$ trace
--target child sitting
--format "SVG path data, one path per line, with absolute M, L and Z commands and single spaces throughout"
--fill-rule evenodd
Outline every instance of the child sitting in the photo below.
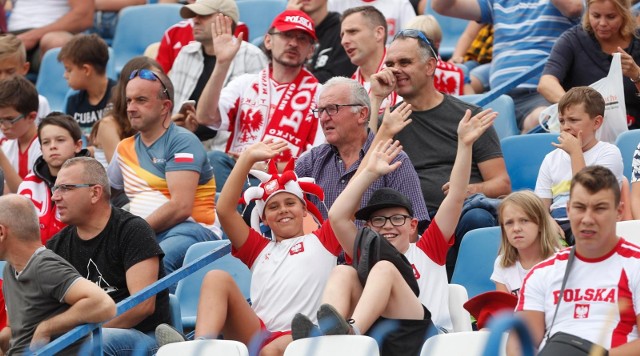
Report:
M 116 82 L 106 76 L 106 68 L 109 57 L 108 48 L 105 42 L 97 35 L 77 34 L 68 43 L 64 45 L 58 55 L 58 60 L 64 65 L 65 71 L 64 77 L 72 89 L 80 91 L 68 97 L 65 112 L 73 117 L 79 124 L 85 136 L 89 136 L 94 123 L 102 118 L 110 98 L 112 90 Z

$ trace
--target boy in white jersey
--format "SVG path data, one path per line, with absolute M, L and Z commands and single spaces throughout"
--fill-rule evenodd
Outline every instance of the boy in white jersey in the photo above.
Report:
M 575 237 L 575 256 L 561 301 L 559 295 L 569 255 L 569 249 L 562 250 L 549 259 L 533 267 L 523 282 L 516 311 L 526 322 L 533 338 L 534 345 L 540 349 L 544 346 L 543 335 L 564 331 L 598 344 L 609 350 L 610 355 L 637 355 L 639 350 L 638 331 L 640 324 L 640 248 L 616 236 L 616 221 L 622 217 L 623 208 L 620 199 L 620 190 L 617 179 L 609 169 L 601 166 L 591 166 L 583 169 L 572 179 L 567 210 L 571 227 Z M 520 355 L 519 344 L 510 338 L 508 345 L 508 355 Z M 554 313 L 559 302 L 557 316 L 552 325 Z
M 623 176 L 623 163 L 619 149 L 615 145 L 596 139 L 596 131 L 602 126 L 604 118 L 605 102 L 601 94 L 593 88 L 587 87 L 574 87 L 565 94 L 558 103 L 559 119 L 562 131 L 557 143 L 553 143 L 555 150 L 547 154 L 541 165 L 536 183 L 535 192 L 543 201 L 549 210 L 551 215 L 563 229 L 568 242 L 572 244 L 571 230 L 567 216 L 566 205 L 569 198 L 569 187 L 573 176 L 586 166 L 595 165 L 601 165 L 611 170 L 620 184 Z
M 251 306 L 247 303 L 239 288 L 228 273 L 221 271 L 210 271 L 203 279 L 194 337 L 216 337 L 223 332 L 225 339 L 238 340 L 248 345 L 261 330 L 269 333 L 265 340 L 261 340 L 262 354 L 282 355 L 287 345 L 291 342 L 290 323 L 295 313 L 300 312 L 310 316 L 319 306 L 323 289 L 340 252 L 341 248 L 327 221 L 317 231 L 307 234 L 303 231 L 303 219 L 310 211 L 321 221 L 318 209 L 305 199 L 304 192 L 322 197 L 322 190 L 308 179 L 298 178 L 292 170 L 293 162 L 288 165 L 282 175 L 278 175 L 274 158 L 288 147 L 283 140 L 274 141 L 270 139 L 252 145 L 241 154 L 224 186 L 217 203 L 218 218 L 233 247 L 232 253 L 252 270 L 251 293 Z M 236 210 L 244 182 L 253 164 L 271 159 L 270 172 L 250 171 L 263 182 L 259 187 L 251 187 L 242 195 L 245 202 L 256 200 L 251 229 Z M 259 233 L 258 216 L 271 230 L 273 239 L 269 240 Z
M 487 109 L 472 118 L 468 109 L 458 127 L 458 150 L 451 176 L 449 192 L 434 219 L 417 244 L 410 242 L 417 226 L 417 220 L 412 216 L 413 208 L 408 199 L 392 189 L 384 188 L 374 192 L 367 206 L 356 212 L 362 195 L 368 186 L 379 177 L 396 169 L 400 163 L 390 163 L 401 149 L 398 142 L 380 142 L 394 135 L 386 127 L 389 123 L 385 118 L 376 139 L 378 143 L 372 156 L 365 158 L 362 171 L 354 177 L 332 206 L 328 216 L 332 226 L 345 251 L 349 256 L 353 255 L 352 236 L 356 236 L 357 228 L 351 216 L 367 221 L 367 226 L 379 233 L 404 254 L 412 265 L 421 291 L 418 299 L 393 265 L 382 260 L 371 269 L 366 285 L 361 286 L 355 269 L 350 266 L 337 266 L 333 271 L 323 297 L 323 305 L 318 312 L 318 318 L 335 319 L 333 324 L 342 326 L 333 330 L 322 327 L 325 334 L 350 333 L 353 329 L 365 334 L 379 318 L 397 319 L 400 323 L 399 334 L 392 340 L 386 339 L 382 346 L 382 354 L 419 354 L 428 323 L 420 323 L 432 316 L 433 322 L 440 328 L 453 330 L 448 310 L 448 285 L 445 265 L 448 248 L 453 244 L 453 237 L 465 197 L 471 167 L 472 145 L 491 125 L 497 114 Z M 293 330 L 295 337 L 308 337 L 313 327 L 297 315 Z M 409 123 L 406 119 L 411 113 L 410 105 L 402 103 L 390 117 L 400 123 Z M 407 124 L 401 124 L 395 129 L 401 129 Z M 298 324 L 303 331 L 298 333 Z M 347 324 L 345 318 L 351 319 Z

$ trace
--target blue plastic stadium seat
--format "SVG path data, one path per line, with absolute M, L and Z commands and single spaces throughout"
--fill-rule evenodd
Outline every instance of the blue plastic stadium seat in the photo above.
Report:
M 623 172 L 625 176 L 631 183 L 632 179 L 632 166 L 633 156 L 637 147 L 640 142 L 640 130 L 629 130 L 631 131 L 624 132 L 617 137 L 615 144 L 620 150 L 622 156 L 623 162 Z
M 216 269 L 226 271 L 233 277 L 246 299 L 249 299 L 250 294 L 251 272 L 244 263 L 229 254 L 215 261 L 184 279 L 179 281 L 175 293 L 179 301 L 182 318 L 182 324 L 185 329 L 190 329 L 195 327 L 197 308 L 200 295 L 200 291 L 203 279 L 207 272 Z M 185 265 L 208 253 L 219 246 L 231 243 L 227 240 L 220 240 L 216 241 L 212 241 L 196 243 L 187 250 L 184 261 Z
M 131 6 L 127 7 L 120 11 L 115 33 L 112 44 L 115 55 L 115 70 L 118 75 L 126 63 L 132 58 L 143 54 L 148 45 L 160 41 L 167 28 L 182 20 L 179 13 L 180 9 L 183 5 L 175 4 L 145 4 L 147 5 Z
M 462 240 L 451 283 L 463 285 L 467 290 L 469 299 L 479 294 L 489 291 L 495 290 L 495 285 L 490 279 L 500 243 L 501 236 L 500 227 L 488 227 L 469 231 Z
M 540 133 L 538 134 L 530 134 L 507 137 L 501 140 L 501 146 L 508 174 L 511 180 L 512 191 L 527 189 L 534 190 L 539 170 L 544 157 L 556 148 L 550 144 L 557 141 L 558 134 L 554 133 Z
M 484 109 L 490 108 L 499 113 L 499 114 L 494 123 L 494 127 L 500 139 L 519 134 L 520 130 L 518 129 L 515 114 L 515 109 L 513 99 L 507 95 L 500 95 L 498 98 L 483 106 Z M 486 95 L 482 94 L 475 94 L 473 95 L 466 95 L 460 96 L 457 98 L 469 103 L 475 103 Z
M 440 25 L 442 32 L 442 41 L 441 41 L 438 53 L 444 60 L 448 60 L 452 55 L 459 38 L 466 28 L 469 21 L 467 20 L 446 16 L 439 14 L 432 9 L 430 5 L 427 5 L 425 12 L 426 15 L 433 15 Z
M 236 2 L 238 6 L 240 17 L 240 21 L 245 23 L 249 29 L 250 36 L 252 37 L 248 40 L 254 44 L 256 39 L 264 36 L 268 30 L 274 18 L 280 13 L 285 10 L 287 2 L 286 0 L 237 0 Z
M 180 303 L 176 295 L 172 294 L 169 294 L 170 308 L 170 314 L 171 324 L 177 331 L 183 332 L 182 320 L 180 307 Z
M 65 106 L 65 99 L 70 88 L 64 78 L 64 67 L 62 63 L 58 62 L 57 57 L 61 49 L 62 48 L 55 48 L 46 52 L 42 59 L 38 76 L 36 83 L 36 88 L 39 94 L 46 97 L 52 111 L 57 111 L 64 112 Z

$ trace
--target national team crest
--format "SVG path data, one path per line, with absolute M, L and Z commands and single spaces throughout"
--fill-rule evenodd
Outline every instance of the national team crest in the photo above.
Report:
M 304 252 L 304 246 L 303 242 L 299 242 L 292 246 L 289 252 L 290 255 L 295 255 Z
M 590 305 L 588 304 L 576 304 L 574 310 L 574 319 L 585 319 L 589 317 L 589 313 Z

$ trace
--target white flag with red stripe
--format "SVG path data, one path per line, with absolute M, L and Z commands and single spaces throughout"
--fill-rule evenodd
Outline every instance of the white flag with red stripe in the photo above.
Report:
M 175 162 L 178 163 L 193 163 L 194 161 L 194 155 L 191 153 L 176 153 L 174 157 L 175 157 Z

